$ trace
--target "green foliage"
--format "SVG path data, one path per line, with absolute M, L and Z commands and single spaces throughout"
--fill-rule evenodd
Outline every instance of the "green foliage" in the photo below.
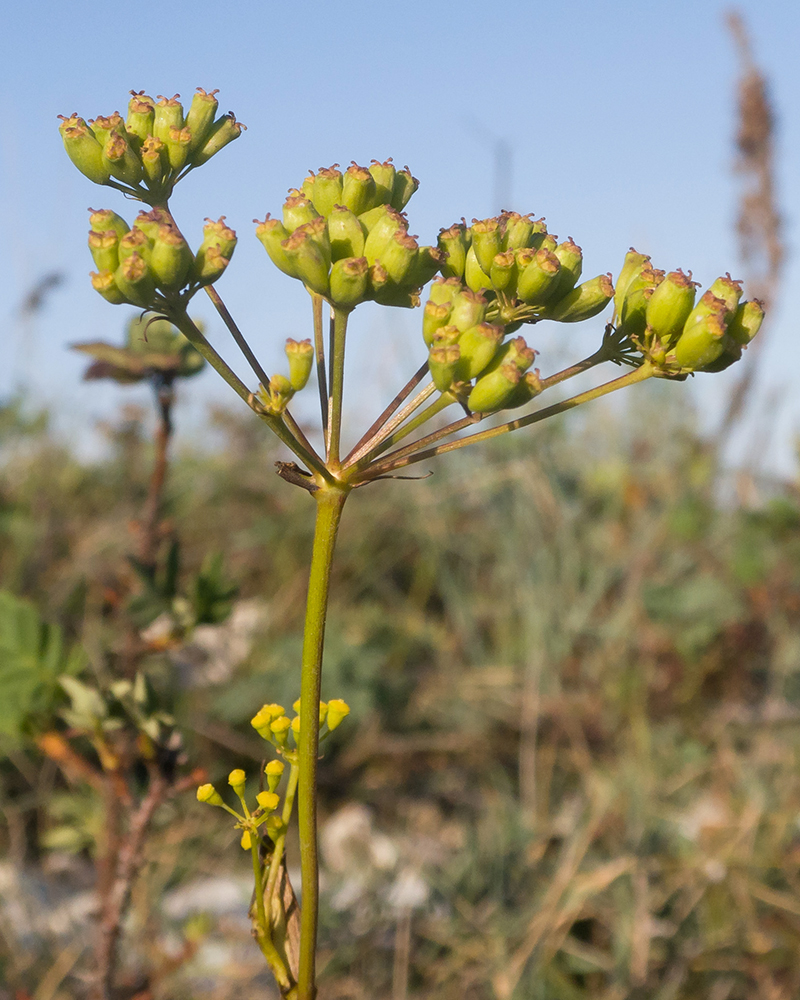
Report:
M 60 627 L 43 621 L 35 606 L 28 600 L 17 597 L 6 591 L 0 591 L 0 736 L 16 741 L 31 727 L 46 721 L 60 700 L 59 682 L 64 674 L 66 683 L 76 683 L 71 676 L 80 672 L 85 667 L 85 655 L 79 646 L 68 644 Z

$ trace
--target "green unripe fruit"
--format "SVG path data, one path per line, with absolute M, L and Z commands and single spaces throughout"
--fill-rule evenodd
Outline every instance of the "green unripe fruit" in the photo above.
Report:
M 140 150 L 140 158 L 142 163 L 143 171 L 149 187 L 156 189 L 161 186 L 168 175 L 170 170 L 170 163 L 167 145 L 158 138 L 153 136 L 148 136 L 144 141 Z
M 470 243 L 466 226 L 463 222 L 452 225 L 449 229 L 441 229 L 438 239 L 438 246 L 445 255 L 445 259 L 442 268 L 442 272 L 445 277 L 454 277 L 460 280 L 464 277 L 467 253 Z
M 631 247 L 625 257 L 624 263 L 617 280 L 614 301 L 615 316 L 620 319 L 622 312 L 622 306 L 628 288 L 633 278 L 647 268 L 651 259 L 648 255 L 642 254 Z
M 134 221 L 134 228 L 141 230 L 148 238 L 152 242 L 155 238 L 160 228 L 165 225 L 173 225 L 174 223 L 168 212 L 160 208 L 154 208 L 149 212 L 140 212 Z
M 407 166 L 396 172 L 393 188 L 391 203 L 392 207 L 401 212 L 419 186 L 419 180 L 412 176 Z
M 491 413 L 503 409 L 507 402 L 513 397 L 522 377 L 518 368 L 513 364 L 506 364 L 484 375 L 477 381 L 468 398 L 467 405 L 472 412 L 483 413 Z
M 115 274 L 115 280 L 120 290 L 131 303 L 143 307 L 150 307 L 153 303 L 155 292 L 155 280 L 146 260 L 138 252 L 134 252 L 128 257 L 122 260 Z
M 184 124 L 184 115 L 183 108 L 177 98 L 181 95 L 176 94 L 171 98 L 167 98 L 160 95 L 154 109 L 153 135 L 159 138 L 166 143 L 169 137 L 170 128 L 182 129 Z
M 281 245 L 298 276 L 311 291 L 327 296 L 330 290 L 329 282 L 330 256 L 325 254 L 316 236 L 306 225 L 297 228 Z
M 454 296 L 450 322 L 462 332 L 483 322 L 486 314 L 486 300 L 483 296 L 465 288 Z
M 128 141 L 126 137 L 118 133 L 113 133 L 102 150 L 103 162 L 113 177 L 130 186 L 137 186 L 142 177 L 143 169 L 140 158 Z
M 106 232 L 112 229 L 120 238 L 129 231 L 130 227 L 125 220 L 116 213 L 111 210 L 90 210 L 90 227 L 93 232 Z
M 225 224 L 225 216 L 221 216 L 217 221 L 207 219 L 203 232 L 203 243 L 198 254 L 205 248 L 213 245 L 217 247 L 225 257 L 231 258 L 238 241 L 235 232 Z
M 470 381 L 486 370 L 496 357 L 504 335 L 503 326 L 486 323 L 481 323 L 468 329 L 460 334 L 458 341 L 461 354 L 461 363 L 459 367 L 459 377 L 466 381 Z
M 432 344 L 436 331 L 444 327 L 448 324 L 449 318 L 452 310 L 452 306 L 450 302 L 446 302 L 438 304 L 429 298 L 423 310 L 422 328 L 423 338 L 428 347 Z
M 149 256 L 151 247 L 151 242 L 145 232 L 135 226 L 119 241 L 118 248 L 119 260 L 121 262 L 136 253 L 145 259 Z
M 268 389 L 268 398 L 270 407 L 273 413 L 278 414 L 283 413 L 294 394 L 294 390 L 289 380 L 284 376 L 280 374 L 276 374 L 270 379 Z M 277 731 L 273 730 L 280 743 L 280 738 L 281 732 L 285 733 L 289 731 L 281 728 Z
M 358 216 L 376 206 L 375 196 L 376 192 L 375 180 L 369 170 L 353 163 L 345 171 L 342 184 L 342 203 Z
M 442 393 L 447 392 L 455 381 L 461 355 L 458 345 L 449 345 L 445 346 L 433 346 L 429 353 L 428 365 L 434 385 Z
M 303 194 L 311 201 L 318 213 L 327 218 L 331 216 L 336 206 L 342 206 L 343 178 L 342 174 L 338 169 L 338 165 L 335 164 L 329 168 L 321 168 L 316 175 L 312 171 L 309 177 L 305 178 L 302 185 Z
M 309 338 L 299 342 L 292 339 L 287 339 L 285 350 L 289 365 L 289 380 L 294 391 L 301 391 L 307 384 L 313 367 L 314 357 L 314 350 Z
M 488 275 L 495 257 L 502 249 L 502 233 L 499 220 L 495 217 L 483 220 L 473 220 L 471 228 L 472 241 L 471 248 L 474 252 L 477 262 L 484 274 Z
M 396 231 L 381 253 L 380 261 L 386 271 L 388 277 L 391 282 L 398 285 L 405 284 L 419 248 L 417 241 L 406 232 L 402 231 Z
M 458 328 L 453 325 L 446 325 L 437 329 L 434 334 L 432 340 L 433 346 L 448 346 L 458 344 L 462 335 Z
M 641 337 L 646 327 L 646 307 L 655 289 L 664 279 L 664 271 L 652 269 L 648 266 L 636 272 L 630 280 L 625 294 L 622 299 L 621 311 L 618 317 L 617 329 L 627 337 Z
M 173 174 L 177 174 L 187 162 L 192 136 L 190 129 L 186 127 L 180 129 L 172 127 L 165 142 L 169 164 Z
M 420 246 L 417 251 L 413 262 L 405 280 L 408 285 L 420 288 L 429 282 L 440 270 L 444 261 L 444 254 L 438 248 L 430 246 Z
M 506 212 L 500 217 L 502 234 L 502 250 L 507 251 L 529 247 L 529 243 L 534 231 L 534 223 L 529 214 L 524 216 L 514 212 Z
M 548 308 L 545 314 L 547 318 L 561 322 L 578 322 L 594 317 L 602 311 L 614 295 L 614 288 L 611 282 L 609 274 L 601 275 L 582 283 L 553 305 Z
M 101 146 L 105 146 L 114 135 L 120 135 L 124 138 L 128 138 L 125 124 L 118 112 L 114 112 L 111 116 L 99 116 L 89 123 L 92 129 L 93 134 Z
M 331 268 L 330 277 L 330 299 L 336 306 L 346 309 L 352 309 L 367 297 L 369 286 L 369 266 L 366 258 L 362 256 L 346 258 L 334 261 Z
M 646 319 L 647 325 L 665 348 L 669 348 L 678 337 L 694 305 L 696 283 L 691 280 L 691 271 L 688 276 L 680 270 L 669 273 L 657 287 L 650 298 L 646 310 Z
M 190 158 L 190 164 L 195 167 L 202 165 L 229 143 L 240 136 L 246 126 L 236 120 L 233 114 L 229 113 L 216 121 L 212 126 L 209 132 L 208 137 L 202 146 L 192 152 Z
M 214 244 L 199 250 L 192 265 L 190 275 L 192 281 L 203 287 L 207 286 L 219 280 L 229 263 L 229 258 L 225 257 L 220 248 Z
M 285 201 L 282 210 L 283 223 L 289 235 L 299 227 L 321 216 L 312 202 L 303 194 L 293 189 Z
M 401 214 L 392 208 L 383 207 L 379 209 L 380 214 L 374 218 L 369 227 L 364 246 L 364 254 L 371 265 L 382 258 L 383 253 L 396 233 L 407 233 L 407 223 Z
M 152 134 L 154 119 L 154 105 L 152 101 L 144 96 L 135 92 L 131 92 L 132 96 L 128 106 L 128 113 L 126 121 L 126 129 L 129 135 L 135 135 L 142 144 Z
M 99 271 L 108 271 L 114 273 L 119 263 L 119 235 L 113 229 L 105 232 L 89 231 L 88 244 L 94 262 Z
M 510 297 L 514 297 L 516 290 L 517 270 L 515 253 L 513 249 L 497 254 L 492 262 L 490 273 L 491 284 L 494 289 Z
M 368 169 L 375 182 L 375 204 L 380 205 L 392 203 L 393 194 L 397 171 L 392 162 L 391 158 L 381 163 L 373 159 Z
M 464 274 L 464 280 L 468 288 L 475 293 L 479 293 L 491 289 L 492 285 L 491 278 L 483 270 L 480 265 L 473 245 L 469 247 L 466 256 L 466 260 Z
M 582 249 L 570 238 L 557 245 L 553 251 L 555 257 L 559 260 L 561 267 L 556 295 L 560 297 L 573 289 L 582 274 Z
M 682 369 L 698 370 L 716 361 L 724 351 L 724 342 L 726 327 L 723 317 L 720 313 L 711 313 L 703 317 L 682 333 L 667 359 L 673 359 Z
M 114 273 L 110 271 L 101 271 L 99 274 L 94 272 L 90 274 L 91 282 L 94 289 L 105 299 L 112 304 L 129 304 L 129 301 L 116 283 Z
M 256 236 L 265 248 L 272 262 L 284 273 L 297 279 L 298 275 L 294 264 L 283 247 L 284 242 L 290 235 L 280 220 L 271 218 L 269 213 L 263 222 L 258 222 L 256 230 Z
M 504 408 L 511 409 L 525 405 L 542 392 L 542 387 L 538 369 L 534 372 L 528 371 L 517 385 L 511 396 L 506 400 Z
M 717 278 L 707 290 L 719 299 L 723 300 L 727 308 L 732 312 L 736 310 L 742 295 L 742 282 L 731 278 L 728 272 L 725 277 Z
M 535 358 L 536 352 L 528 346 L 524 338 L 520 336 L 509 341 L 500 348 L 488 370 L 493 371 L 506 364 L 514 364 L 522 375 L 531 366 Z
M 555 254 L 545 248 L 537 250 L 532 261 L 523 267 L 524 261 L 529 258 L 525 250 L 518 252 L 518 260 L 517 297 L 528 305 L 537 306 L 545 304 L 552 296 L 559 283 L 561 265 Z
M 373 298 L 384 291 L 388 284 L 388 276 L 383 266 L 379 263 L 369 265 L 369 279 L 368 286 L 371 292 Z
M 95 183 L 103 185 L 107 184 L 110 178 L 110 170 L 103 158 L 103 149 L 85 122 L 76 116 L 63 120 L 60 129 L 65 149 L 70 159 L 83 175 Z
M 682 331 L 685 332 L 697 323 L 705 319 L 708 315 L 719 314 L 725 323 L 733 313 L 723 299 L 716 296 L 709 288 L 701 297 L 687 318 Z
M 202 88 L 197 88 L 183 126 L 189 129 L 191 136 L 188 153 L 192 154 L 203 146 L 209 138 L 218 106 L 218 102 L 215 96 L 218 90 L 207 92 Z
M 194 257 L 182 234 L 173 226 L 167 225 L 160 228 L 155 239 L 150 253 L 149 264 L 158 288 L 167 291 L 174 291 L 184 286 L 194 261 Z
M 429 297 L 431 301 L 437 304 L 448 303 L 452 303 L 456 295 L 464 289 L 459 279 L 455 277 L 439 277 L 433 283 L 429 291 Z
M 333 206 L 329 213 L 324 213 L 327 217 L 327 224 L 331 250 L 332 261 L 353 257 L 359 257 L 363 254 L 366 236 L 366 230 L 355 214 L 345 207 L 337 204 Z
M 764 318 L 764 308 L 760 300 L 752 300 L 741 303 L 730 320 L 727 329 L 728 337 L 738 345 L 745 346 L 754 338 L 761 326 Z

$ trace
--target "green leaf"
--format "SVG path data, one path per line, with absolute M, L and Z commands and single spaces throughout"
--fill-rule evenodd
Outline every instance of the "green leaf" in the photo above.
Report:
M 51 714 L 62 695 L 61 675 L 75 675 L 85 668 L 85 655 L 81 647 L 66 648 L 62 630 L 56 625 L 44 622 L 35 606 L 29 601 L 15 596 L 5 591 L 0 591 L 0 735 L 16 739 L 39 717 Z

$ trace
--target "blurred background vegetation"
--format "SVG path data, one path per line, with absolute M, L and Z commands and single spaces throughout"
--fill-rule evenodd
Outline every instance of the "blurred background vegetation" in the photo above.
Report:
M 326 997 L 612 998 L 784 998 L 800 991 L 800 508 L 796 486 L 724 476 L 676 385 L 633 398 L 625 412 L 596 412 L 443 461 L 429 481 L 381 484 L 354 497 L 345 518 L 335 573 L 324 695 L 345 697 L 354 710 L 322 764 L 324 875 L 323 979 Z M 309 499 L 271 474 L 271 441 L 250 418 L 214 413 L 213 440 L 176 454 L 167 488 L 167 517 L 180 528 L 183 574 L 195 574 L 210 550 L 224 553 L 225 572 L 240 588 L 228 618 L 145 660 L 148 675 L 184 734 L 186 757 L 219 781 L 236 765 L 254 773 L 264 748 L 248 721 L 261 702 L 294 699 L 311 524 Z M 66 647 L 80 639 L 92 669 L 94 644 L 112 619 L 133 520 L 147 490 L 149 448 L 144 413 L 127 409 L 108 431 L 109 456 L 93 464 L 80 463 L 39 417 L 12 403 L 1 412 L 0 573 L 6 591 L 31 601 Z M 224 816 L 198 806 L 189 794 L 159 812 L 128 925 L 124 961 L 130 996 L 228 998 L 272 995 L 247 926 L 248 862 Z M 98 807 L 87 786 L 66 779 L 28 743 L 5 736 L 2 767 L 2 967 L 7 997 L 79 997 Z

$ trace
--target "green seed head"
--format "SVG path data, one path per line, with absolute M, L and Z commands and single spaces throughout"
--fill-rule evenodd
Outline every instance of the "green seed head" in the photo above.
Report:
M 428 347 L 432 344 L 436 331 L 447 325 L 452 309 L 452 304 L 449 302 L 438 304 L 429 298 L 423 310 L 422 328 L 423 338 Z
M 610 274 L 601 275 L 582 283 L 546 310 L 545 314 L 547 318 L 562 322 L 579 322 L 596 316 L 603 310 L 614 295 L 614 290 Z
M 407 165 L 401 170 L 396 172 L 391 201 L 392 207 L 401 212 L 420 185 L 418 179 L 412 176 Z
M 463 290 L 463 286 L 460 280 L 455 277 L 439 277 L 433 283 L 429 291 L 429 296 L 431 301 L 437 304 L 448 303 L 452 303 L 456 295 Z
M 113 229 L 103 232 L 97 232 L 90 230 L 88 238 L 88 244 L 94 262 L 99 271 L 115 271 L 119 263 L 119 235 Z
M 103 158 L 103 149 L 87 124 L 75 114 L 68 119 L 62 118 L 60 129 L 65 149 L 71 160 L 81 173 L 95 183 L 103 185 L 107 184 L 110 178 L 110 170 Z
M 485 371 L 497 356 L 504 334 L 503 326 L 486 323 L 480 323 L 460 333 L 458 341 L 461 354 L 461 362 L 458 372 L 459 377 L 465 381 L 470 381 Z
M 716 361 L 724 351 L 726 327 L 722 312 L 707 314 L 682 332 L 673 349 L 667 357 L 667 361 L 673 361 L 683 369 L 693 371 L 700 370 Z
M 135 251 L 128 257 L 122 260 L 115 274 L 116 283 L 122 292 L 131 303 L 146 308 L 153 305 L 155 293 L 155 280 L 144 257 Z
M 375 201 L 377 205 L 392 204 L 395 183 L 397 172 L 390 158 L 382 163 L 373 159 L 370 164 L 369 171 L 375 182 Z
M 388 241 L 381 254 L 380 261 L 385 269 L 390 282 L 396 285 L 406 284 L 409 273 L 416 258 L 419 246 L 416 240 L 404 231 L 398 229 Z
M 694 306 L 696 283 L 691 280 L 691 271 L 688 275 L 680 270 L 668 273 L 663 281 L 658 285 L 649 300 L 646 310 L 646 323 L 663 347 L 668 348 L 675 342 Z
M 764 306 L 759 300 L 752 300 L 741 303 L 730 320 L 727 331 L 728 335 L 735 343 L 744 347 L 754 338 L 761 326 L 764 318 Z
M 289 364 L 289 380 L 294 391 L 301 391 L 308 382 L 313 367 L 314 357 L 314 350 L 309 338 L 299 342 L 292 339 L 287 339 L 285 349 L 286 354 Z
M 139 155 L 133 148 L 124 134 L 113 132 L 103 148 L 102 155 L 104 164 L 108 169 L 112 177 L 132 187 L 136 187 L 142 178 L 143 168 Z
M 504 251 L 520 249 L 529 247 L 531 238 L 534 233 L 534 222 L 529 214 L 524 216 L 514 212 L 504 212 L 500 217 L 502 236 L 502 247 Z
M 454 296 L 450 322 L 456 326 L 462 332 L 483 322 L 486 314 L 486 300 L 483 296 L 468 289 L 464 289 Z
M 296 189 L 292 189 L 284 203 L 282 211 L 284 226 L 289 234 L 295 231 L 298 227 L 307 223 L 320 216 L 313 203 L 302 193 Z
M 369 170 L 354 163 L 345 171 L 342 183 L 342 203 L 357 216 L 377 206 L 375 181 Z
M 382 206 L 377 210 L 377 214 L 370 220 L 364 246 L 364 254 L 371 265 L 382 258 L 383 253 L 396 233 L 408 233 L 406 219 L 394 208 Z
M 135 226 L 119 241 L 118 248 L 119 260 L 121 261 L 126 259 L 136 252 L 145 259 L 150 256 L 151 242 L 146 234 L 140 229 Z
M 731 279 L 730 274 L 726 272 L 726 275 L 715 280 L 708 289 L 713 295 L 723 300 L 727 308 L 732 311 L 736 310 L 739 304 L 742 294 L 742 282 L 739 280 Z
M 167 145 L 159 138 L 149 135 L 142 144 L 140 151 L 140 157 L 145 178 L 149 187 L 154 190 L 162 186 L 170 171 L 170 163 Z
M 330 253 L 325 254 L 316 233 L 306 224 L 297 228 L 281 245 L 297 275 L 311 291 L 325 296 L 329 294 Z
M 179 230 L 174 225 L 164 225 L 158 231 L 150 253 L 149 263 L 155 279 L 157 287 L 165 291 L 173 291 L 184 287 L 195 258 Z
M 433 383 L 440 392 L 447 392 L 455 380 L 461 355 L 458 345 L 448 345 L 440 346 L 434 343 L 429 352 L 428 364 Z
M 189 151 L 190 155 L 200 149 L 209 138 L 218 106 L 218 102 L 216 98 L 217 90 L 207 92 L 202 88 L 197 88 L 183 126 L 189 129 L 191 136 Z
M 492 287 L 496 290 L 510 297 L 514 297 L 516 290 L 517 270 L 515 253 L 512 249 L 497 254 L 493 260 L 489 275 Z
M 473 219 L 471 230 L 472 242 L 471 247 L 475 254 L 476 259 L 482 271 L 488 275 L 490 271 L 494 258 L 502 249 L 503 232 L 498 217 L 481 220 Z
M 257 223 L 256 236 L 265 248 L 272 262 L 284 273 L 295 278 L 299 277 L 295 267 L 283 247 L 283 242 L 288 238 L 289 234 L 282 222 L 267 215 L 264 221 L 252 220 Z
M 621 317 L 623 302 L 628 288 L 633 278 L 649 266 L 651 258 L 647 255 L 637 252 L 632 246 L 625 257 L 624 263 L 617 280 L 614 301 L 615 314 L 617 318 Z
M 320 168 L 317 174 L 312 173 L 303 181 L 302 188 L 303 194 L 311 201 L 318 212 L 327 218 L 331 216 L 335 206 L 342 204 L 343 176 L 336 163 L 329 168 Z
M 503 409 L 506 404 L 513 396 L 522 376 L 517 366 L 511 362 L 493 370 L 478 379 L 467 400 L 467 406 L 471 411 L 479 413 L 491 413 Z
M 465 222 L 457 223 L 446 229 L 441 230 L 438 239 L 439 249 L 446 255 L 442 268 L 442 272 L 445 277 L 454 277 L 460 280 L 464 277 L 467 253 L 470 243 Z
M 336 305 L 345 309 L 351 309 L 366 299 L 369 291 L 370 281 L 370 271 L 366 256 L 345 258 L 335 261 L 332 265 L 330 275 L 330 299 Z
M 532 260 L 529 259 L 529 252 L 525 250 L 517 251 L 518 279 L 517 277 L 517 297 L 528 305 L 541 306 L 553 297 L 555 291 L 559 284 L 561 265 L 554 253 L 544 248 L 535 252 Z
M 168 139 L 170 128 L 182 129 L 184 124 L 184 115 L 183 108 L 178 99 L 180 95 L 176 93 L 171 99 L 158 94 L 158 100 L 154 108 L 153 134 L 166 143 Z
M 327 222 L 331 251 L 332 260 L 334 261 L 349 257 L 359 257 L 363 254 L 366 235 L 366 230 L 355 214 L 342 205 L 334 205 L 327 217 Z
M 190 129 L 186 127 L 181 128 L 171 127 L 166 140 L 167 156 L 172 174 L 178 174 L 185 164 L 188 158 L 192 136 Z
M 126 138 L 127 134 L 125 124 L 123 120 L 118 112 L 114 112 L 111 116 L 99 116 L 89 123 L 93 133 L 100 144 L 104 146 L 113 135 L 120 135 Z
M 229 112 L 213 123 L 209 131 L 208 137 L 203 144 L 191 152 L 189 161 L 192 166 L 196 167 L 205 163 L 225 146 L 240 136 L 242 131 L 246 129 L 245 125 L 237 121 L 233 113 Z
M 468 288 L 475 293 L 480 293 L 492 288 L 492 284 L 490 276 L 482 269 L 478 261 L 474 245 L 471 245 L 467 251 L 466 258 L 464 276 L 464 280 Z
M 104 299 L 112 304 L 130 304 L 129 300 L 120 289 L 115 280 L 115 273 L 110 271 L 102 271 L 99 273 L 92 272 L 90 275 L 92 286 Z
M 420 246 L 417 251 L 414 260 L 405 280 L 408 285 L 420 289 L 430 281 L 440 271 L 444 261 L 444 254 L 437 247 L 427 246 Z
M 96 210 L 90 209 L 90 226 L 92 231 L 97 232 L 105 232 L 109 230 L 115 231 L 119 237 L 123 236 L 129 231 L 130 227 L 124 219 L 114 212 L 110 210 Z

